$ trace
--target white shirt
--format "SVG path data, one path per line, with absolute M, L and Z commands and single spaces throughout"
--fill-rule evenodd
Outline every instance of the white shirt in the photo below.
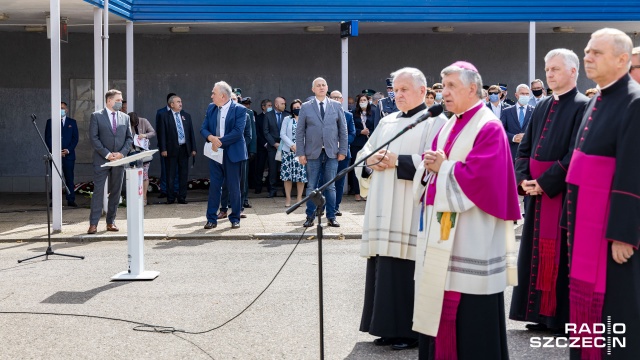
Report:
M 501 111 L 502 109 L 501 104 L 500 102 L 498 106 L 494 106 L 494 104 L 492 103 L 490 103 L 491 108 L 493 112 L 498 118 L 499 119 L 501 115 Z
M 62 125 L 64 128 L 66 117 L 66 115 L 61 118 Z
M 324 100 L 321 100 L 316 97 L 315 98 L 316 100 L 318 105 L 318 109 L 322 114 L 322 111 L 320 111 L 320 102 L 324 103 L 323 104 L 324 112 L 326 113 L 328 101 L 328 99 L 326 96 Z
M 171 110 L 174 121 L 175 123 L 176 115 L 177 115 L 182 127 L 184 133 L 184 125 L 182 121 L 182 117 L 179 112 L 175 112 L 172 110 Z M 185 133 L 185 138 L 181 140 L 179 136 L 178 137 L 178 141 L 179 145 L 185 144 L 186 142 L 186 135 Z M 177 123 L 176 126 L 176 130 L 178 130 L 177 127 Z
M 221 107 L 220 106 L 219 112 L 220 110 L 220 120 L 223 125 L 222 124 L 223 127 L 221 129 L 221 134 L 223 133 L 225 121 L 230 107 L 231 101 L 230 99 L 228 102 Z M 217 125 L 220 126 L 220 124 Z

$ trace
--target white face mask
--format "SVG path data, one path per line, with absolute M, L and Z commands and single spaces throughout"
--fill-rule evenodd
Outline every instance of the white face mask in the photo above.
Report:
M 361 109 L 366 109 L 369 104 L 368 102 L 364 103 L 359 103 Z

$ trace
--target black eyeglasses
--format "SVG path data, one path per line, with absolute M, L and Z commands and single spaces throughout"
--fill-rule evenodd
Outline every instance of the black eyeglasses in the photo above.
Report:
M 500 93 L 496 92 L 489 92 L 489 95 L 497 95 Z
M 629 71 L 630 72 L 634 70 L 632 69 L 640 69 L 640 65 L 631 65 Z

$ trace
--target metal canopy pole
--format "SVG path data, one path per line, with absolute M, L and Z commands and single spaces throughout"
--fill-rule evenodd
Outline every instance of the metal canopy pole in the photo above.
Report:
M 61 168 L 61 131 L 60 120 L 61 116 L 60 112 L 61 96 L 61 70 L 60 37 L 60 0 L 50 0 L 50 26 L 51 36 L 50 40 L 51 48 L 50 56 L 51 68 L 51 118 L 52 149 L 53 161 L 60 170 Z M 60 177 L 52 176 L 52 208 L 53 212 L 52 225 L 54 231 L 62 231 L 62 195 L 61 191 L 62 183 Z

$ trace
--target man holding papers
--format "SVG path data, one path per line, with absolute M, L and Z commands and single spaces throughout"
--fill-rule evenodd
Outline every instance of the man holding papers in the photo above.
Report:
M 211 97 L 213 103 L 209 105 L 201 130 L 201 134 L 206 140 L 204 154 L 209 158 L 210 184 L 205 229 L 211 229 L 217 227 L 217 211 L 220 205 L 221 192 L 223 181 L 228 187 L 232 211 L 228 217 L 231 224 L 231 229 L 240 228 L 241 197 L 240 184 L 242 162 L 248 158 L 243 133 L 246 120 L 246 107 L 234 103 L 230 100 L 232 89 L 225 81 L 215 83 Z

